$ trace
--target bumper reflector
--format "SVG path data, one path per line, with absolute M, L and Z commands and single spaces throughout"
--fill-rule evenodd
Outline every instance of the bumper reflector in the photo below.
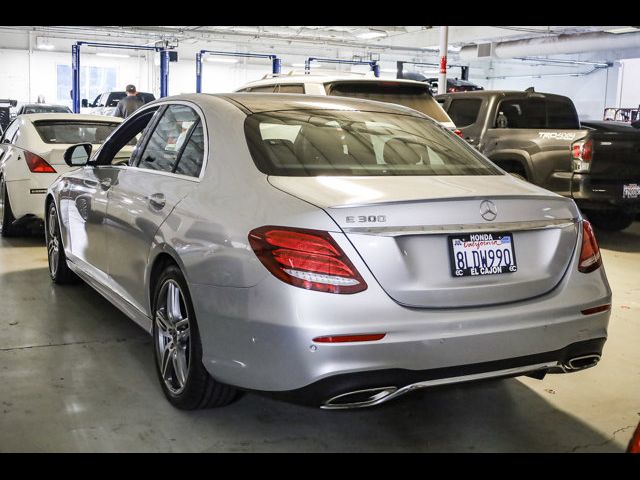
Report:
M 337 343 L 356 342 L 375 341 L 380 340 L 385 337 L 386 333 L 381 333 L 377 334 L 370 334 L 350 335 L 346 335 L 324 336 L 314 338 L 312 342 L 323 343 Z
M 607 304 L 594 307 L 593 307 L 580 311 L 584 315 L 588 315 L 602 312 L 610 310 L 611 306 L 611 304 Z

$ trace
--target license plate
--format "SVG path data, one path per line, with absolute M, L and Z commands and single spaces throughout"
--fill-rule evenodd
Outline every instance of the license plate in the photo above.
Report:
M 507 273 L 513 273 L 517 271 L 517 266 L 514 248 L 513 235 L 508 232 L 493 232 L 491 233 L 475 233 L 464 235 L 449 236 L 450 258 L 452 276 L 457 277 L 493 275 Z
M 624 184 L 623 187 L 623 199 L 636 199 L 640 197 L 640 184 L 634 183 L 632 184 Z

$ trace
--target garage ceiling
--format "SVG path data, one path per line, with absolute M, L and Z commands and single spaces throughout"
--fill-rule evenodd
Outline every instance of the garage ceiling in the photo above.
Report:
M 70 51 L 71 44 L 78 40 L 130 43 L 151 45 L 160 40 L 168 40 L 177 45 L 181 57 L 192 58 L 199 49 L 235 50 L 307 56 L 311 54 L 321 56 L 338 56 L 342 58 L 377 56 L 387 60 L 435 61 L 438 55 L 439 33 L 440 27 L 436 26 L 4 26 L 0 26 L 0 48 L 12 48 L 27 49 L 34 48 L 36 38 L 44 36 L 53 41 L 57 51 Z M 623 37 L 616 32 L 630 31 L 635 27 L 621 26 L 451 26 L 449 30 L 450 59 L 457 60 L 460 49 L 466 46 L 484 43 L 496 43 L 508 41 L 551 38 L 565 39 L 569 36 L 610 32 L 605 34 L 614 37 Z M 614 51 L 597 53 L 598 60 L 615 60 L 621 58 L 640 57 L 640 44 L 631 54 L 629 48 L 624 54 Z

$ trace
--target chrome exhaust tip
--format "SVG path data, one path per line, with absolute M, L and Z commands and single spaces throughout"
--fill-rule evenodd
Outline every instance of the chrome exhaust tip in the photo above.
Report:
M 384 387 L 359 390 L 346 393 L 335 396 L 326 401 L 321 406 L 322 409 L 342 409 L 359 408 L 371 406 L 381 403 L 398 390 L 395 386 Z
M 595 366 L 600 360 L 601 356 L 598 354 L 590 354 L 587 355 L 576 357 L 570 359 L 565 363 L 562 366 L 563 371 L 568 372 L 573 372 L 581 370 Z

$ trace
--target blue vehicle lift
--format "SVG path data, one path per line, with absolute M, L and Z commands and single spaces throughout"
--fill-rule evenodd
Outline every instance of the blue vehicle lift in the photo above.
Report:
M 380 77 L 380 67 L 377 60 L 370 61 L 362 60 L 356 60 L 336 59 L 326 58 L 310 57 L 305 60 L 305 74 L 310 73 L 311 62 L 318 61 L 324 63 L 349 64 L 356 65 L 360 65 L 364 64 L 369 65 L 374 74 L 375 77 Z
M 202 93 L 202 60 L 204 55 L 221 56 L 252 58 L 268 58 L 272 63 L 272 74 L 279 74 L 281 71 L 281 59 L 275 55 L 271 54 L 246 53 L 240 52 L 228 52 L 220 51 L 202 50 L 196 54 L 196 93 Z
M 142 50 L 152 50 L 160 53 L 160 97 L 164 97 L 168 95 L 169 61 L 169 50 L 163 47 L 134 45 L 126 44 L 114 44 L 94 42 L 88 42 L 80 41 L 72 46 L 72 100 L 74 113 L 80 113 L 80 54 L 82 45 L 106 48 Z

